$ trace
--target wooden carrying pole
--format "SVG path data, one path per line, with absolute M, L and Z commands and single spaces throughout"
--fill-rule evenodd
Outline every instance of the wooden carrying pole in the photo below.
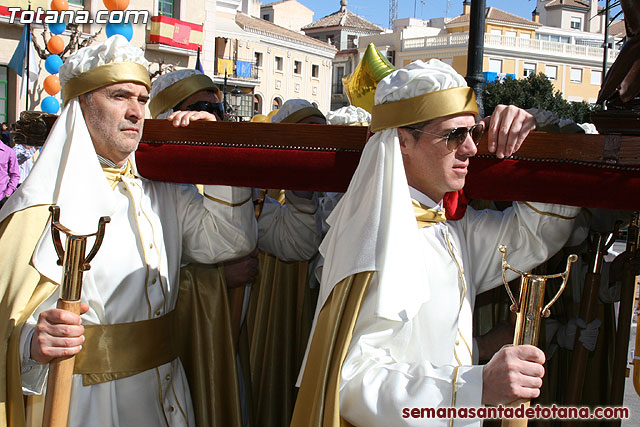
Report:
M 503 280 L 508 294 L 512 302 L 511 311 L 517 314 L 513 345 L 530 345 L 537 346 L 538 342 L 540 326 L 542 318 L 548 317 L 550 313 L 549 309 L 561 295 L 567 283 L 572 263 L 578 259 L 576 255 L 569 255 L 565 272 L 552 275 L 536 275 L 520 271 L 510 266 L 506 261 L 507 250 L 506 246 L 500 246 L 499 251 L 503 254 L 502 267 Z M 544 303 L 546 280 L 559 277 L 563 279 L 562 285 L 556 294 L 546 306 Z M 506 275 L 506 270 L 511 270 L 521 276 L 521 283 L 519 301 L 516 301 L 509 287 Z M 528 423 L 528 418 L 506 418 L 502 420 L 502 427 L 526 427 Z M 529 407 L 529 400 L 518 400 L 508 405 L 512 407 L 519 407 L 523 404 L 525 409 Z
M 587 324 L 594 320 L 597 313 L 598 299 L 600 287 L 601 275 L 601 271 L 606 243 L 604 236 L 596 232 L 590 256 L 590 263 L 589 270 L 585 278 L 581 301 L 579 316 Z M 579 340 L 579 333 L 576 333 L 571 360 L 571 372 L 567 386 L 567 395 L 565 404 L 577 406 L 581 400 L 589 352 Z
M 615 349 L 613 367 L 613 373 L 611 393 L 611 406 L 621 406 L 623 402 L 625 379 L 628 372 L 627 361 L 631 322 L 636 278 L 630 268 L 625 266 L 621 285 L 620 302 L 615 342 Z M 631 255 L 635 253 L 638 249 L 639 245 L 639 231 L 640 223 L 638 211 L 633 214 L 628 230 L 626 251 Z M 616 424 L 620 425 L 620 420 L 617 420 Z
M 58 265 L 63 266 L 63 275 L 61 285 L 60 298 L 57 304 L 57 308 L 80 314 L 80 301 L 83 272 L 90 269 L 90 262 L 96 254 L 102 242 L 106 223 L 110 221 L 109 217 L 100 218 L 97 232 L 90 235 L 76 235 L 59 223 L 60 211 L 59 206 L 51 206 L 51 227 L 54 246 L 58 255 Z M 74 368 L 75 356 L 53 359 L 49 364 L 49 370 L 43 420 L 43 427 L 67 427 L 72 382 L 72 376 Z M 86 239 L 91 236 L 96 236 L 94 246 L 86 257 Z M 65 244 L 63 248 L 60 236 L 61 232 L 67 236 Z

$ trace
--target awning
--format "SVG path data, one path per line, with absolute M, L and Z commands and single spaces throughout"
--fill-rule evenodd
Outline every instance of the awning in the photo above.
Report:
M 221 37 L 235 39 L 242 41 L 254 41 L 256 42 L 260 40 L 259 37 L 242 29 L 235 21 L 227 19 L 217 19 L 215 25 L 215 37 Z

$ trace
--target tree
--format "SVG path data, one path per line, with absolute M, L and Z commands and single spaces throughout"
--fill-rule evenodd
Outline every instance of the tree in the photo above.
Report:
M 522 79 L 505 78 L 502 82 L 497 80 L 486 84 L 483 88 L 483 101 L 486 116 L 492 114 L 495 108 L 499 104 L 515 105 L 523 109 L 535 108 L 552 111 L 561 119 L 570 119 L 577 123 L 589 122 L 591 111 L 599 110 L 600 106 L 593 106 L 586 102 L 570 102 L 564 99 L 559 91 L 555 90 L 551 81 L 542 73 L 537 73 Z

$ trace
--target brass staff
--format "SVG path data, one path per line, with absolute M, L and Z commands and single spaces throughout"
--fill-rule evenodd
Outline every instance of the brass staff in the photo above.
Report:
M 51 218 L 51 229 L 54 246 L 58 257 L 57 264 L 63 267 L 60 296 L 56 307 L 76 314 L 80 313 L 80 302 L 83 272 L 90 269 L 90 262 L 95 256 L 103 241 L 106 223 L 110 222 L 110 218 L 106 216 L 99 219 L 98 232 L 87 235 L 76 235 L 59 223 L 60 211 L 59 206 L 50 206 Z M 66 427 L 67 425 L 75 356 L 54 359 L 49 364 L 49 371 L 43 421 L 43 427 Z M 88 255 L 85 256 L 87 237 L 96 236 L 95 242 Z M 67 236 L 65 247 L 61 243 L 60 232 Z
M 630 268 L 625 266 L 622 279 L 620 297 L 620 304 L 618 318 L 618 326 L 616 332 L 615 349 L 613 367 L 613 374 L 611 390 L 611 404 L 614 406 L 621 406 L 623 402 L 624 388 L 625 378 L 628 374 L 627 361 L 631 319 L 632 315 L 635 285 L 636 278 Z M 626 250 L 629 255 L 635 254 L 639 246 L 639 234 L 640 222 L 639 215 L 636 211 L 633 215 L 628 229 Z M 619 425 L 622 420 L 618 420 L 612 423 Z
M 572 263 L 577 260 L 577 256 L 572 254 L 568 258 L 565 272 L 551 275 L 535 275 L 517 270 L 509 265 L 506 260 L 507 250 L 506 246 L 501 245 L 498 250 L 503 254 L 502 265 L 503 280 L 508 294 L 512 302 L 511 309 L 517 316 L 513 345 L 530 345 L 537 346 L 539 334 L 541 319 L 550 315 L 550 308 L 560 296 L 566 286 Z M 544 306 L 544 300 L 546 280 L 559 277 L 563 279 L 562 285 L 556 294 L 548 304 Z M 506 270 L 511 270 L 521 275 L 521 283 L 519 301 L 516 301 L 509 287 L 506 275 Z M 523 427 L 527 425 L 529 419 L 503 419 L 502 427 Z M 529 400 L 517 400 L 508 406 L 519 406 L 523 404 L 529 408 Z

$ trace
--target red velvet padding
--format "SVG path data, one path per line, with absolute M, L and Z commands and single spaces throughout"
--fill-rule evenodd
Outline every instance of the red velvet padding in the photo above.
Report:
M 520 160 L 503 160 L 479 158 L 472 158 L 470 162 L 469 170 L 464 191 L 467 196 L 473 199 L 512 201 L 535 201 L 595 208 L 604 208 L 630 210 L 640 210 L 640 171 L 625 171 L 566 163 L 544 162 L 535 162 Z
M 344 192 L 347 188 L 360 159 L 360 152 L 344 152 L 251 148 L 241 148 L 208 146 L 141 143 L 136 153 L 136 163 L 139 171 L 144 177 L 155 180 L 183 183 L 214 184 L 264 188 Z

